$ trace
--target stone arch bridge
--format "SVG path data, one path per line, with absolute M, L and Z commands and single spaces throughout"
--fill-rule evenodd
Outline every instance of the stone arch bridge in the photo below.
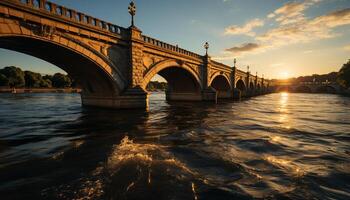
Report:
M 231 67 L 214 61 L 207 54 L 203 56 L 178 47 L 144 35 L 138 28 L 132 25 L 128 28 L 121 27 L 68 8 L 43 0 L 0 0 L 0 47 L 24 53 L 42 59 L 55 65 L 64 70 L 77 81 L 82 88 L 82 105 L 112 108 L 142 108 L 148 106 L 148 94 L 146 90 L 146 86 L 155 74 L 159 74 L 167 80 L 169 86 L 167 93 L 167 100 L 215 101 L 219 98 L 232 98 L 238 93 L 244 96 L 263 94 L 269 86 L 269 81 L 239 70 L 235 67 Z

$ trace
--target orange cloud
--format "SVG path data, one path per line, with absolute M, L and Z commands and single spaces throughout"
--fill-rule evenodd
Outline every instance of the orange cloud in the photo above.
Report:
M 233 25 L 226 28 L 225 31 L 225 35 L 237 35 L 241 34 L 251 36 L 255 36 L 255 33 L 252 31 L 254 28 L 264 26 L 264 21 L 259 19 L 254 19 L 250 21 L 243 26 L 241 27 Z

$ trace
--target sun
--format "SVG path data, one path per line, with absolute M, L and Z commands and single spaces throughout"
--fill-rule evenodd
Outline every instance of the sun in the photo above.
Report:
M 280 73 L 280 77 L 283 79 L 288 79 L 290 76 L 289 72 L 285 71 L 284 71 Z

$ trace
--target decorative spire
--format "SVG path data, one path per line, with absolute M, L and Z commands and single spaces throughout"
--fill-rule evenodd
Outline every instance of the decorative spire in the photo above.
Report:
M 131 25 L 131 27 L 134 27 L 134 17 L 136 13 L 136 6 L 134 2 L 135 1 L 131 1 L 128 8 L 128 11 L 132 18 Z
M 207 41 L 204 45 L 204 47 L 206 50 L 206 55 L 208 55 L 209 43 Z
M 250 68 L 248 64 L 247 69 L 248 74 L 249 72 L 249 68 Z
M 234 59 L 234 67 L 236 67 L 236 66 L 237 61 L 235 57 Z

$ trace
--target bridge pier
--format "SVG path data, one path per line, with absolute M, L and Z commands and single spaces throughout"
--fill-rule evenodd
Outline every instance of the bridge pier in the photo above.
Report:
M 209 89 L 204 90 L 200 93 L 187 93 L 175 92 L 167 91 L 166 94 L 166 99 L 170 101 L 209 101 L 216 102 L 217 100 L 217 95 L 216 91 L 212 88 L 207 88 Z
M 171 101 L 201 101 L 202 99 L 202 95 L 199 93 L 180 93 L 170 92 L 166 92 L 166 100 Z
M 115 96 L 93 95 L 87 95 L 81 94 L 82 104 L 83 106 L 92 107 L 108 108 L 117 109 L 141 108 L 147 108 L 148 106 L 148 96 L 147 92 L 140 88 L 131 88 L 133 89 L 129 89 L 119 96 Z

